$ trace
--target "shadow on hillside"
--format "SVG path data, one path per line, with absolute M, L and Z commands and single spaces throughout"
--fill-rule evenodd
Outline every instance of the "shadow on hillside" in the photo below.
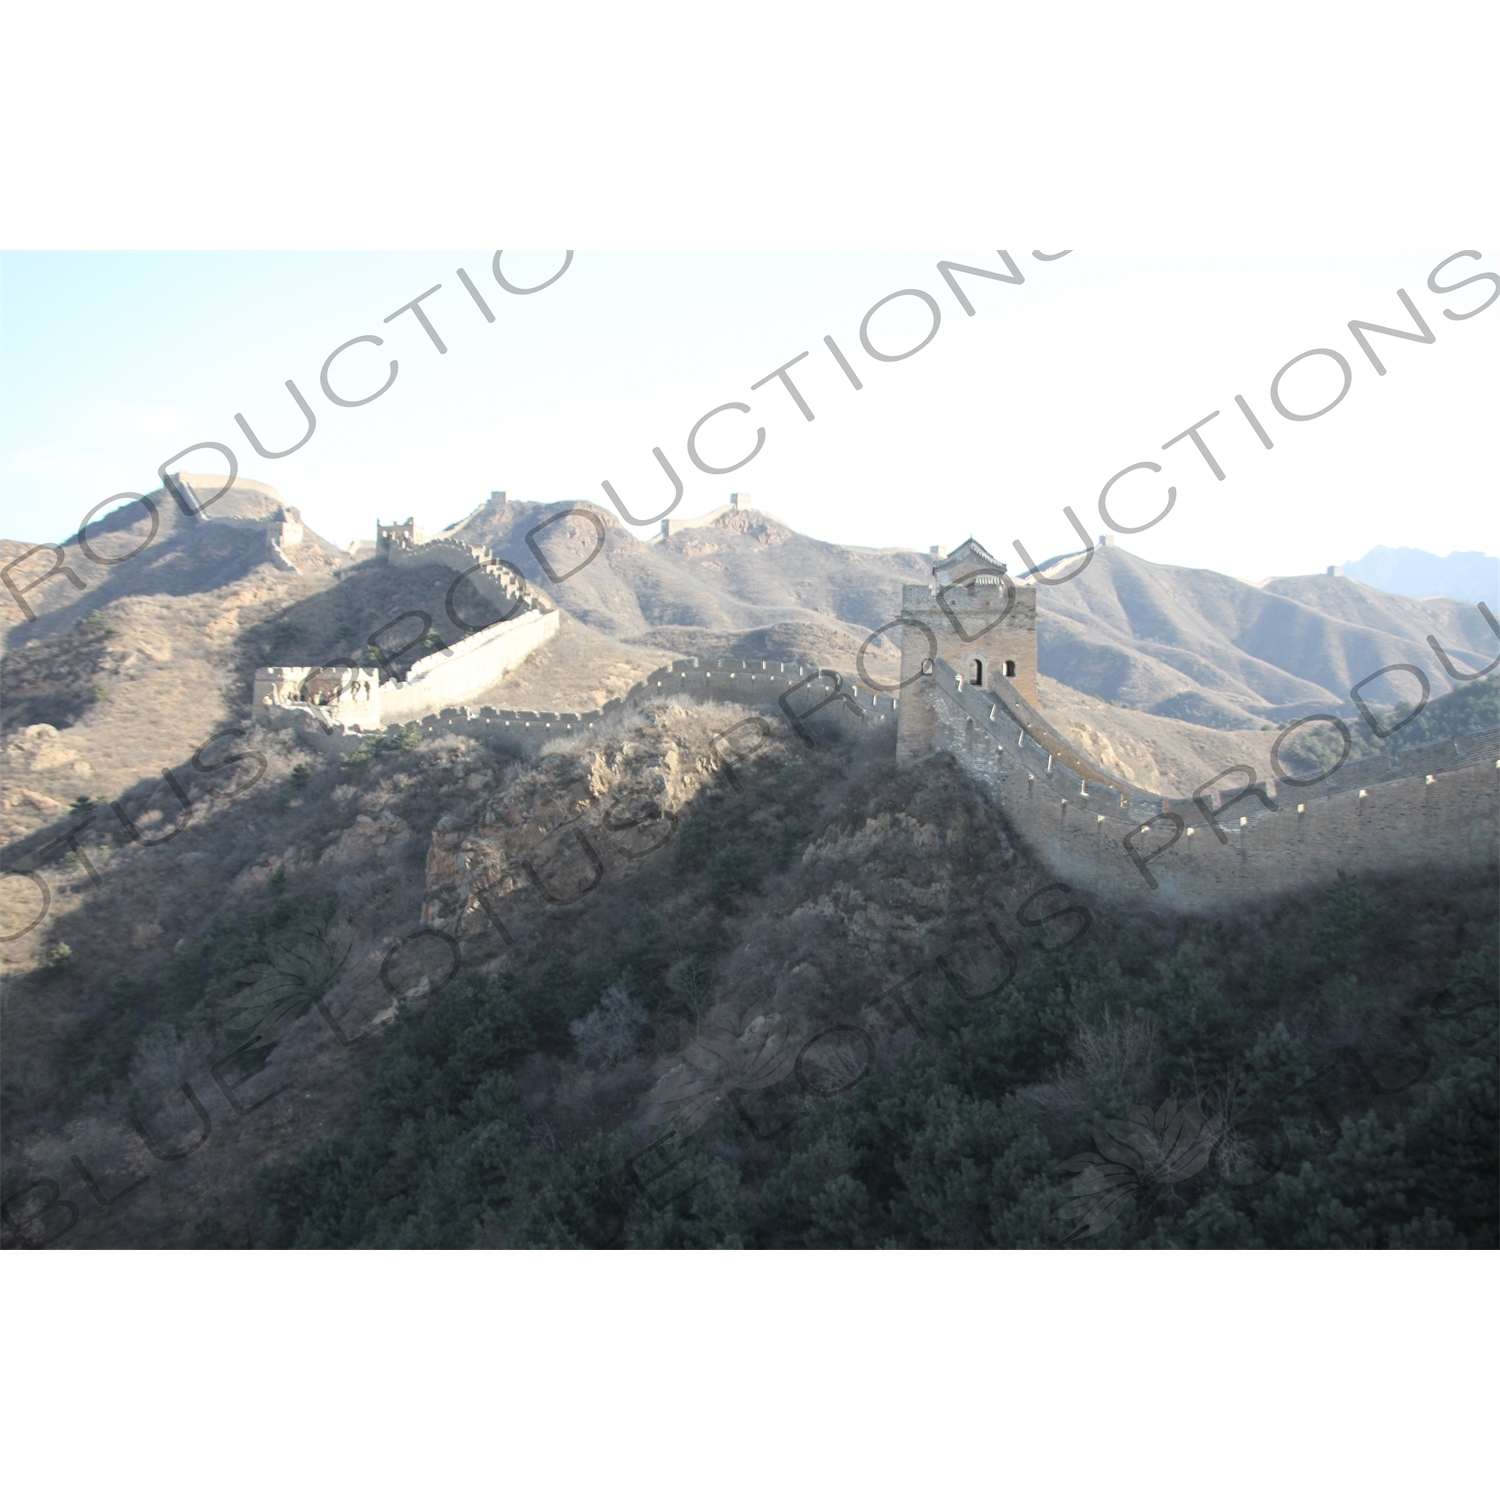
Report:
M 263 535 L 245 529 L 208 522 L 191 530 L 179 529 L 156 541 L 136 557 L 127 557 L 81 594 L 56 576 L 43 586 L 44 595 L 32 601 L 26 584 L 44 575 L 52 554 L 38 552 L 12 575 L 12 584 L 41 616 L 37 620 L 20 622 L 9 631 L 9 651 L 73 628 L 79 619 L 124 598 L 158 596 L 185 598 L 220 589 L 241 580 L 268 559 Z
M 247 702 L 256 669 L 265 666 L 322 666 L 343 663 L 378 667 L 402 678 L 415 662 L 501 620 L 504 614 L 465 579 L 453 590 L 456 572 L 439 564 L 416 569 L 396 569 L 374 559 L 346 568 L 329 587 L 293 603 L 240 636 L 235 664 Z

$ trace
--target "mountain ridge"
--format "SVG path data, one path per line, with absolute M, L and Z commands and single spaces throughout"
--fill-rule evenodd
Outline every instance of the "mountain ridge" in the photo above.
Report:
M 1497 650 L 1494 635 L 1478 609 L 1455 600 L 1405 598 L 1350 578 L 1321 575 L 1272 579 L 1259 587 L 1213 571 L 1154 564 L 1114 545 L 1099 547 L 1071 582 L 1039 584 L 1039 670 L 1076 693 L 1160 718 L 1222 730 L 1255 730 L 1317 712 L 1350 712 L 1350 688 L 1398 662 L 1420 668 L 1434 694 L 1452 685 L 1427 642 L 1434 636 L 1462 672 L 1485 669 Z M 810 539 L 755 509 L 725 508 L 708 522 L 642 542 L 596 505 L 516 501 L 497 494 L 439 535 L 487 548 L 552 597 L 576 623 L 572 640 L 602 661 L 615 641 L 613 676 L 684 655 L 814 660 L 891 687 L 902 585 L 931 582 L 931 557 L 908 549 L 865 548 Z M 310 531 L 290 552 L 297 574 L 274 573 L 259 531 L 282 507 L 252 480 L 244 480 L 201 518 L 183 517 L 165 495 L 156 495 L 161 534 L 141 547 L 145 518 L 128 505 L 90 526 L 91 547 L 122 555 L 127 542 L 141 550 L 107 569 L 76 561 L 81 591 L 58 575 L 23 596 L 38 618 L 28 622 L 10 592 L 0 598 L 8 649 L 42 641 L 110 609 L 139 610 L 153 597 L 166 612 L 194 613 L 193 598 L 246 590 L 305 652 L 344 655 L 356 650 L 370 605 L 339 607 L 340 639 L 321 628 L 308 600 L 331 589 L 329 608 L 353 588 L 375 600 L 376 559 L 355 559 Z M 1421 689 L 1408 669 L 1377 676 L 1362 690 L 1371 703 L 1391 705 Z M 442 624 L 441 577 L 423 583 L 427 615 Z M 23 577 L 36 578 L 48 557 L 22 564 Z M 0 543 L 7 563 L 25 551 L 22 543 Z
M 1343 574 L 1387 592 L 1418 598 L 1446 597 L 1475 605 L 1482 599 L 1493 601 L 1500 597 L 1500 558 L 1478 551 L 1450 552 L 1445 558 L 1418 548 L 1379 546 L 1368 551 L 1363 558 L 1343 563 Z

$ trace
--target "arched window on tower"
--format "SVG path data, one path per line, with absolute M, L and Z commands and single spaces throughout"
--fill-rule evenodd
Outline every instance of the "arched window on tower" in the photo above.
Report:
M 1004 664 L 1004 673 L 1007 678 L 1012 678 L 1016 676 L 1016 663 L 1012 660 L 1006 660 Z
M 969 680 L 972 685 L 983 686 L 983 664 L 978 658 L 971 661 Z

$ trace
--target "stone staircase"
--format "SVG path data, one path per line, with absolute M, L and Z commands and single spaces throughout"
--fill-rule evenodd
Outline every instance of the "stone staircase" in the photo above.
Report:
M 1114 776 L 1084 754 L 1046 720 L 1037 709 L 1003 679 L 997 678 L 989 690 L 969 683 L 946 660 L 938 659 L 934 664 L 935 686 L 965 711 L 971 719 L 1002 747 L 1018 729 L 1049 755 L 1049 760 L 1062 764 L 1082 782 L 1109 788 L 1130 797 L 1149 799 L 1152 794 Z
M 487 549 L 453 538 L 439 537 L 414 546 L 401 541 L 393 542 L 385 558 L 389 565 L 410 568 L 437 565 L 445 566 L 460 574 L 466 574 L 479 592 L 500 608 L 510 610 L 509 618 L 529 607 L 549 613 L 557 608 L 549 597 L 526 580 L 520 569 L 493 555 Z

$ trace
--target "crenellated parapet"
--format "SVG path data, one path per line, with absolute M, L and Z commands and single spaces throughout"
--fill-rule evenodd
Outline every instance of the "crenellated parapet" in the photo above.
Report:
M 374 668 L 360 668 L 347 660 L 316 667 L 262 667 L 256 673 L 252 714 L 261 721 L 282 722 L 288 713 L 302 714 L 324 725 L 338 724 L 363 730 L 377 730 L 386 725 L 418 721 L 427 714 L 438 713 L 480 695 L 559 632 L 561 614 L 528 609 L 513 617 L 468 635 L 415 661 L 401 681 L 381 678 Z
M 380 685 L 377 671 L 345 662 L 316 666 L 290 666 L 262 667 L 256 670 L 252 698 L 252 718 L 260 722 L 281 723 L 290 715 L 301 715 L 311 723 L 324 726 L 336 723 L 353 728 L 374 729 L 380 726 Z
M 1071 745 L 1033 706 L 1000 683 L 992 691 L 968 683 L 952 663 L 939 658 L 928 681 L 936 748 L 947 751 L 990 790 L 1019 839 L 1043 866 L 1087 891 L 1176 910 L 1208 912 L 1243 901 L 1329 883 L 1337 875 L 1493 865 L 1500 854 L 1500 734 L 1436 742 L 1345 766 L 1310 786 L 1263 773 L 1267 768 L 1235 766 L 1185 800 L 1153 794 L 1110 775 Z
M 389 674 L 383 683 L 375 672 L 345 660 L 318 667 L 271 667 L 258 671 L 252 701 L 254 716 L 278 722 L 297 714 L 328 730 L 335 724 L 362 731 L 377 730 L 385 724 L 414 722 L 477 697 L 558 633 L 562 618 L 551 600 L 530 585 L 518 569 L 478 547 L 445 536 L 428 542 L 410 519 L 401 525 L 377 525 L 381 555 L 392 566 L 410 568 L 439 565 L 459 574 L 444 600 L 454 642 L 416 660 L 399 681 Z M 455 605 L 455 587 L 466 577 L 499 617 L 491 622 L 465 620 Z M 278 526 L 301 526 L 296 511 L 284 512 Z
M 414 541 L 422 535 L 408 524 L 402 528 L 381 527 L 380 556 L 391 565 L 403 568 L 416 568 L 434 565 L 443 566 L 468 579 L 476 590 L 497 609 L 502 619 L 512 618 L 523 610 L 555 611 L 556 606 L 548 596 L 529 582 L 518 567 L 494 556 L 486 549 L 449 537 Z
M 506 708 L 449 706 L 414 719 L 387 718 L 379 733 L 394 736 L 416 732 L 424 739 L 457 733 L 526 757 L 558 745 L 625 710 L 656 700 L 683 697 L 704 702 L 735 703 L 785 723 L 784 714 L 803 714 L 831 690 L 844 694 L 860 712 L 837 710 L 866 731 L 889 724 L 896 717 L 897 699 L 831 677 L 810 664 L 752 660 L 688 658 L 676 661 L 634 684 L 622 697 L 609 700 L 598 709 L 579 713 Z M 282 726 L 297 728 L 308 744 L 337 759 L 353 753 L 371 734 L 305 715 L 300 719 L 282 718 Z M 792 696 L 800 689 L 815 696 L 806 701 Z
M 1232 765 L 1186 798 L 1163 797 L 1131 784 L 1099 765 L 1048 722 L 1036 704 L 1036 591 L 971 539 L 947 558 L 933 550 L 933 583 L 903 588 L 900 621 L 903 633 L 898 762 L 910 766 L 931 753 L 946 752 L 991 791 L 1017 836 L 1038 862 L 1065 880 L 1093 893 L 1185 911 L 1211 911 L 1260 895 L 1282 894 L 1331 881 L 1340 870 L 1352 873 L 1493 864 L 1500 855 L 1500 735 L 1436 742 L 1344 765 L 1330 774 L 1298 780 L 1279 778 L 1266 766 Z

